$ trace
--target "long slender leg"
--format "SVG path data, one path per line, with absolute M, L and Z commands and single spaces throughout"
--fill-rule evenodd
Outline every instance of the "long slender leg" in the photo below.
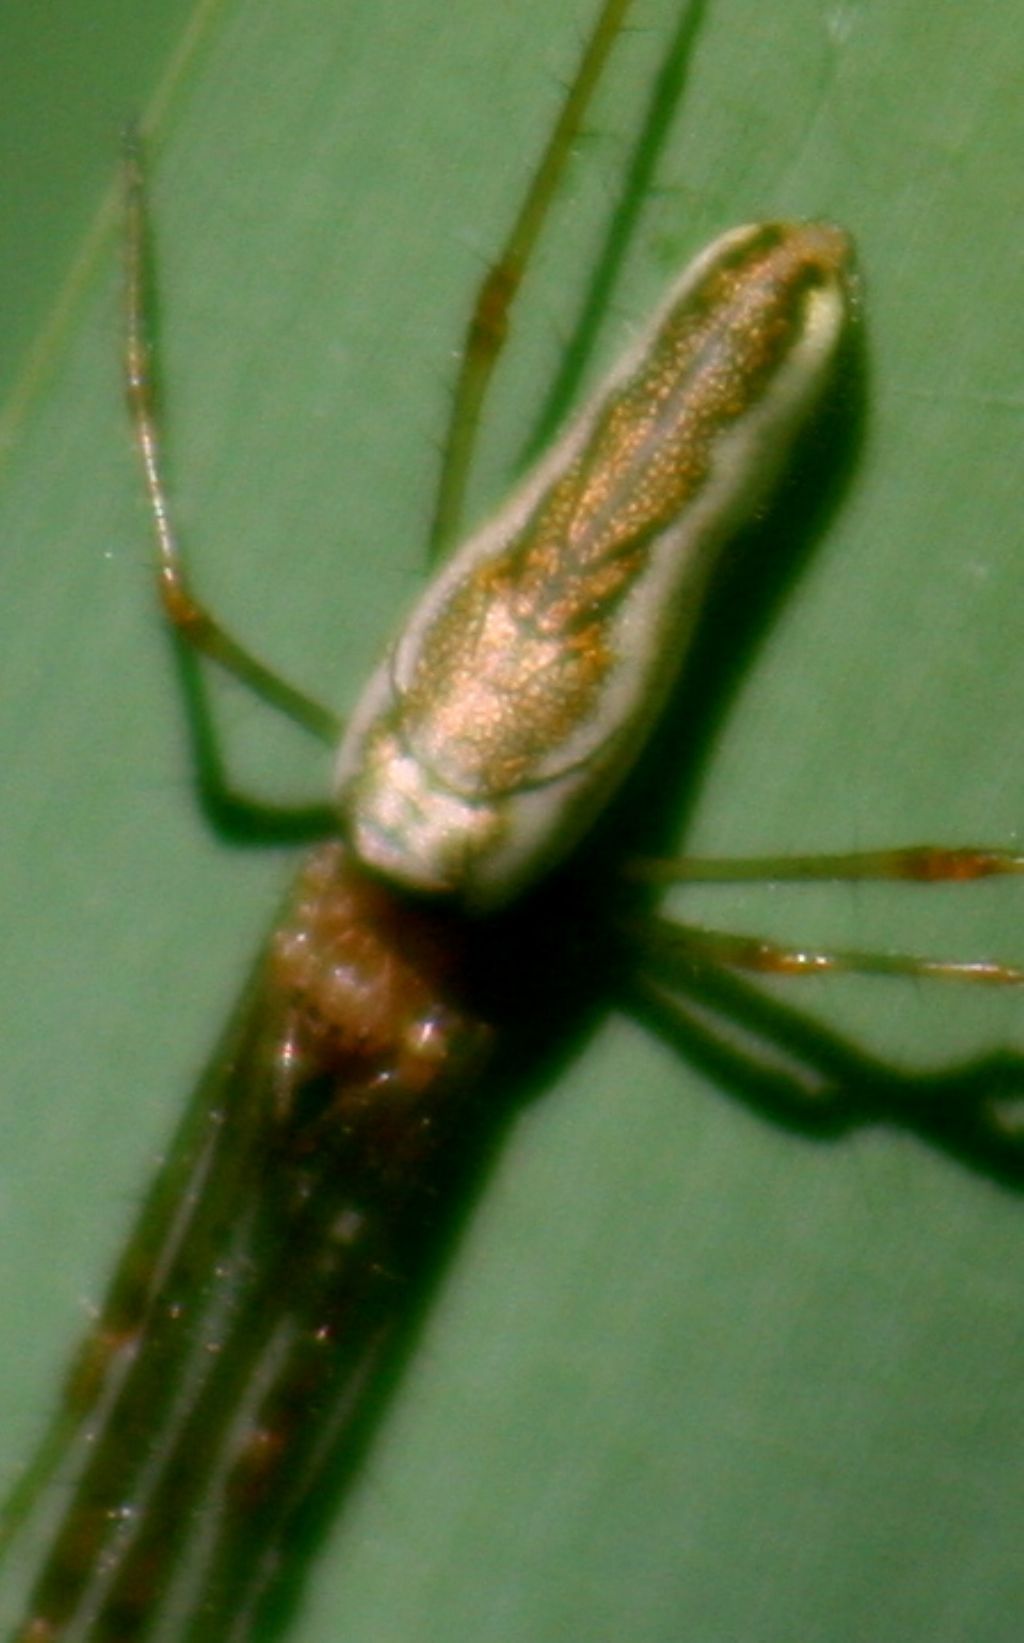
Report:
M 429 539 L 429 555 L 433 561 L 452 544 L 460 527 L 467 481 L 478 436 L 483 406 L 490 381 L 508 334 L 510 312 L 553 200 L 607 57 L 623 27 L 631 0 L 605 0 L 543 155 L 499 255 L 480 282 L 464 340 L 443 452 L 434 516 Z
M 172 521 L 163 465 L 157 391 L 152 358 L 147 247 L 148 231 L 141 146 L 137 131 L 129 129 L 124 142 L 125 276 L 125 390 L 153 525 L 157 551 L 157 578 L 160 600 L 169 623 L 185 644 L 217 664 L 279 711 L 318 738 L 334 744 L 341 726 L 336 715 L 274 672 L 234 638 L 193 593 Z
M 920 845 L 870 851 L 734 858 L 718 857 L 638 858 L 627 864 L 622 871 L 630 881 L 651 884 L 686 882 L 737 882 L 904 881 L 927 884 L 972 882 L 990 876 L 1024 873 L 1024 853 L 994 847 L 974 846 L 953 847 Z
M 913 846 L 901 848 L 833 854 L 728 858 L 702 857 L 634 860 L 623 869 L 628 880 L 647 884 L 690 883 L 865 881 L 907 882 L 933 886 L 975 882 L 992 876 L 1024 873 L 1024 854 L 1000 848 Z M 805 976 L 843 972 L 1015 985 L 1024 984 L 1024 969 L 988 960 L 943 959 L 856 949 L 823 950 L 783 946 L 761 938 L 712 930 L 652 915 L 638 920 L 630 927 L 639 949 L 645 953 L 697 958 L 736 969 L 776 975 Z
M 147 1192 L 138 1217 L 90 1329 L 72 1359 L 65 1376 L 60 1403 L 30 1463 L 0 1503 L 0 1555 L 28 1517 L 53 1474 L 64 1462 L 76 1437 L 109 1401 L 118 1377 L 128 1372 L 169 1270 L 185 1248 L 202 1268 L 203 1250 L 217 1245 L 216 1231 L 200 1219 L 215 1209 L 214 1194 L 203 1199 L 199 1188 L 224 1149 L 223 1105 L 226 1091 L 218 1082 L 217 1069 L 226 1069 L 229 1077 L 244 1060 L 248 988 L 234 1020 L 229 1027 L 210 1075 L 201 1080 L 161 1166 Z M 152 1414 L 156 1401 L 150 1390 L 149 1405 Z
M 1024 968 L 988 960 L 965 960 L 932 958 L 902 953 L 886 953 L 857 949 L 820 949 L 782 946 L 766 939 L 710 929 L 654 915 L 623 921 L 623 927 L 637 951 L 648 958 L 665 957 L 685 960 L 688 954 L 704 964 L 714 963 L 741 970 L 789 977 L 847 973 L 910 977 L 1003 985 L 1024 985 Z

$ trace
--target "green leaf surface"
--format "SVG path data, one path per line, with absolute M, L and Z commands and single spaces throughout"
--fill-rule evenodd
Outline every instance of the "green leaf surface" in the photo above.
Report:
M 1015 1195 L 893 1128 L 817 1145 L 761 1120 L 625 1015 L 611 1017 L 517 1126 L 461 1243 L 425 1337 L 358 1486 L 312 1570 L 293 1643 L 620 1643 L 951 1643 L 1017 1640 L 1021 1599 L 1019 1434 L 1024 1428 L 1024 1216 Z M 1017 746 L 1024 699 L 1022 508 L 1022 5 L 716 0 L 697 31 L 684 95 L 606 315 L 598 354 L 608 360 L 685 257 L 730 223 L 778 214 L 834 217 L 856 235 L 864 274 L 866 425 L 846 486 L 794 588 L 755 647 L 706 761 L 685 841 L 700 851 L 833 850 L 906 840 L 1019 842 L 1024 792 Z M 418 582 L 448 387 L 474 281 L 501 240 L 590 19 L 579 0 L 230 0 L 165 21 L 143 72 L 109 25 L 110 102 L 189 49 L 154 137 L 152 181 L 175 500 L 204 591 L 249 645 L 331 703 L 348 704 Z M 54 277 L 79 229 L 83 185 L 31 250 L 48 303 L 1 412 L 0 531 L 5 849 L 0 867 L 0 995 L 7 1001 L 0 1134 L 0 1465 L 12 1476 L 49 1410 L 60 1370 L 288 872 L 279 854 L 249 855 L 210 836 L 194 811 L 181 718 L 148 584 L 148 536 L 119 395 L 116 239 L 95 228 L 67 289 Z M 653 78 L 679 16 L 669 0 L 639 0 L 526 292 L 473 491 L 476 512 L 496 501 L 569 333 Z M 1022 960 L 1021 890 L 1010 883 L 946 890 L 739 890 L 687 903 L 731 926 L 785 937 Z M 904 983 L 843 981 L 798 993 L 824 1021 L 900 1067 L 945 1069 L 970 1056 L 1023 1045 L 1020 998 Z M 326 770 L 232 692 L 222 714 L 244 778 L 277 796 L 322 792 Z M 82 118 L 97 223 L 116 167 L 108 132 Z M 45 90 L 0 131 L 9 158 L 33 142 Z M 17 1613 L 18 1548 L 0 1622 Z

